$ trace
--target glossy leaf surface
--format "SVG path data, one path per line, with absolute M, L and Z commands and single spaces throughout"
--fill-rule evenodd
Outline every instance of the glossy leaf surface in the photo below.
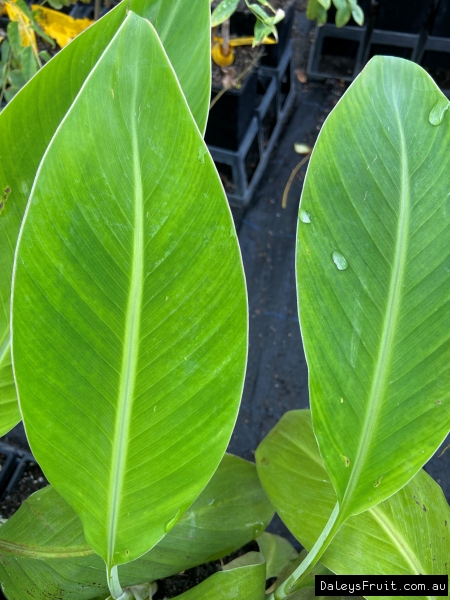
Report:
M 216 573 L 192 589 L 176 597 L 177 600 L 210 600 L 213 598 L 216 600 L 265 600 L 265 586 L 266 574 L 264 558 L 260 553 L 255 552 L 251 552 L 239 558 L 225 566 L 223 571 Z
M 20 420 L 11 368 L 9 318 L 10 289 L 15 246 L 26 205 L 39 164 L 47 147 L 84 81 L 98 61 L 102 53 L 125 18 L 127 3 L 123 2 L 102 19 L 84 32 L 53 58 L 15 97 L 0 114 L 0 204 L 7 195 L 7 200 L 0 212 L 0 436 L 5 433 Z M 188 3 L 177 0 L 169 3 L 162 0 L 132 0 L 131 7 L 133 11 L 152 21 L 158 32 L 175 69 L 200 130 L 204 132 L 209 108 L 210 86 L 210 9 L 207 0 Z
M 390 57 L 375 57 L 358 77 L 329 116 L 319 136 L 311 158 L 301 201 L 297 248 L 297 274 L 300 322 L 308 365 L 312 417 L 321 452 L 337 494 L 341 520 L 377 504 L 405 485 L 437 449 L 450 428 L 450 259 L 450 176 L 448 157 L 450 146 L 450 118 L 444 117 L 441 125 L 431 125 L 429 116 L 437 102 L 448 102 L 424 69 L 412 62 Z
M 218 175 L 152 24 L 131 12 L 89 77 L 58 130 L 39 169 L 18 246 L 12 307 L 13 357 L 20 405 L 32 451 L 52 484 L 81 517 L 89 544 L 104 558 L 109 568 L 137 558 L 158 542 L 186 510 L 208 482 L 225 452 L 238 411 L 246 362 L 247 306 L 241 259 L 230 211 Z
M 350 518 L 343 524 L 321 559 L 322 563 L 337 574 L 445 574 L 449 572 L 450 540 L 450 509 L 439 486 L 422 470 L 405 487 L 392 497 L 368 511 Z M 311 425 L 310 411 L 305 410 L 287 412 L 280 421 L 262 442 L 256 452 L 258 473 L 266 491 L 280 517 L 295 536 L 307 549 L 311 548 L 325 526 L 336 502 L 336 495 L 321 458 Z
M 103 593 L 105 598 L 108 593 L 104 563 L 85 542 L 81 522 L 75 513 L 56 491 L 50 486 L 33 495 L 6 524 L 0 528 L 0 578 L 9 600 L 24 600 L 29 597 L 38 600 L 49 600 L 54 597 L 63 600 L 89 600 Z M 119 568 L 119 577 L 124 586 L 142 583 L 170 576 L 186 569 L 226 555 L 249 542 L 259 532 L 261 527 L 265 528 L 273 515 L 273 510 L 259 482 L 254 465 L 231 455 L 225 455 L 218 469 L 208 485 L 193 505 L 180 519 L 171 531 L 148 553 L 136 561 Z

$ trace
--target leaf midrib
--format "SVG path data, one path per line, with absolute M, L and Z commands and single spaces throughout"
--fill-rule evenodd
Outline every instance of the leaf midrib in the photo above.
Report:
M 370 448 L 374 433 L 377 427 L 378 412 L 387 378 L 394 337 L 396 332 L 406 264 L 410 215 L 410 205 L 409 168 L 407 153 L 406 141 L 397 104 L 393 103 L 401 143 L 400 152 L 401 173 L 400 190 L 400 212 L 397 225 L 397 231 L 395 251 L 391 274 L 386 312 L 383 325 L 374 377 L 372 383 L 364 422 L 356 455 L 355 463 L 346 488 L 341 508 L 341 518 L 344 519 L 348 516 L 346 512 L 351 507 L 353 494 L 358 484 Z
M 383 530 L 385 531 L 388 536 L 394 543 L 411 568 L 419 575 L 427 574 L 427 572 L 423 565 L 418 561 L 418 557 L 412 552 L 408 543 L 401 532 L 396 526 L 395 522 L 386 517 L 378 507 L 371 507 L 370 512 Z
M 140 317 L 143 293 L 144 265 L 144 224 L 143 217 L 144 213 L 142 179 L 137 129 L 137 89 L 135 85 L 132 104 L 131 129 L 134 182 L 134 230 L 132 263 L 128 301 L 125 324 L 124 345 L 119 390 L 115 432 L 113 442 L 113 453 L 111 465 L 111 477 L 110 481 L 107 561 L 108 569 L 114 565 L 114 553 L 126 462 L 129 443 L 129 429 L 133 400 L 139 351 Z

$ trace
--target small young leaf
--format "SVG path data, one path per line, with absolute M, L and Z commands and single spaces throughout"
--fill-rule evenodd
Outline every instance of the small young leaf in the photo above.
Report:
M 36 58 L 30 45 L 23 48 L 20 54 L 21 69 L 25 82 L 26 83 L 38 71 L 39 66 L 36 59 Z
M 26 0 L 14 0 L 17 5 L 30 21 L 32 21 L 33 17 L 32 18 L 32 13 L 29 7 L 25 1 Z
M 39 52 L 39 56 L 44 62 L 48 62 L 51 58 L 51 56 L 48 51 L 44 50 Z
M 8 61 L 10 50 L 10 45 L 8 41 L 4 40 L 1 45 L 0 50 L 1 48 L 1 59 L 2 63 L 5 63 L 4 67 L 6 67 L 6 64 Z
M 21 89 L 27 82 L 28 81 L 25 75 L 22 71 L 18 69 L 15 69 L 10 71 L 9 76 L 10 81 L 13 88 L 16 88 L 17 91 Z
M 256 23 L 255 22 L 253 48 L 263 43 L 268 36 L 272 34 L 278 40 L 278 34 L 277 30 L 275 26 L 269 26 L 264 23 L 258 19 Z
M 358 25 L 363 26 L 364 22 L 364 13 L 360 6 L 356 5 L 352 10 L 352 14 L 353 18 Z
M 324 9 L 328 11 L 330 9 L 331 5 L 331 0 L 318 0 L 318 1 Z
M 238 5 L 240 0 L 222 0 L 216 7 L 213 11 L 211 17 L 211 26 L 214 27 L 218 26 L 231 17 L 231 16 L 235 11 Z
M 320 4 L 318 0 L 308 0 L 306 15 L 309 20 L 317 21 L 318 24 L 321 25 L 325 24 L 327 21 L 327 12 L 325 8 Z
M 265 25 L 271 26 L 273 23 L 273 17 L 271 17 L 266 13 L 262 7 L 256 4 L 249 4 L 248 7 L 256 17 L 262 21 Z
M 11 49 L 15 58 L 18 59 L 22 47 L 19 28 L 19 23 L 16 21 L 9 21 L 7 28 L 7 34 Z
M 335 22 L 337 27 L 342 27 L 346 25 L 350 19 L 352 15 L 352 12 L 350 7 L 347 3 L 346 7 L 338 8 L 336 12 Z

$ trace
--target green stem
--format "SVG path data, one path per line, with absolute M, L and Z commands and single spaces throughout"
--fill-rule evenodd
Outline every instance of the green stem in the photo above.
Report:
M 274 600 L 283 600 L 296 590 L 298 585 L 307 575 L 320 559 L 342 524 L 342 521 L 339 504 L 337 502 L 325 527 L 317 541 L 303 562 L 297 568 L 286 581 L 281 584 L 275 591 L 274 596 Z
M 108 585 L 111 596 L 114 600 L 118 600 L 122 596 L 124 592 L 120 584 L 118 576 L 118 567 L 114 566 L 111 568 L 107 567 L 107 577 Z

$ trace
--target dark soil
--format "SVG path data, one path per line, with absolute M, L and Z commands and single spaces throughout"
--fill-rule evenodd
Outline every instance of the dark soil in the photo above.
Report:
M 320 72 L 339 77 L 351 76 L 353 74 L 355 65 L 355 59 L 350 57 L 323 55 L 319 63 L 319 68 Z
M 214 88 L 219 89 L 226 87 L 237 88 L 241 87 L 246 78 L 257 65 L 259 59 L 262 54 L 261 48 L 253 48 L 249 46 L 241 46 L 235 48 L 235 60 L 232 66 L 226 67 L 221 67 L 212 61 L 212 84 Z
M 3 465 L 6 459 L 6 456 L 4 454 L 0 454 L 0 474 L 3 468 Z
M 0 503 L 0 514 L 1 518 L 9 519 L 18 509 L 21 505 L 31 494 L 44 487 L 48 484 L 39 466 L 34 463 L 26 463 L 25 468 L 21 477 L 14 488 Z
M 436 83 L 440 88 L 446 90 L 450 90 L 450 69 L 433 69 L 424 67 L 429 73 Z
M 154 600 L 168 600 L 177 596 L 185 592 L 194 587 L 215 573 L 221 570 L 222 566 L 241 556 L 246 553 L 253 551 L 258 551 L 258 546 L 256 542 L 250 542 L 249 544 L 220 560 L 211 562 L 198 566 L 166 579 L 157 581 L 158 587 L 158 591 L 153 597 Z

